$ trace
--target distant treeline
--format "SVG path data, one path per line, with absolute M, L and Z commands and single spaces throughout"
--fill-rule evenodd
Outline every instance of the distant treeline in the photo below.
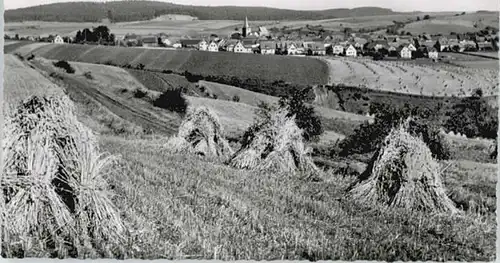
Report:
M 57 3 L 5 11 L 4 18 L 6 22 L 31 21 L 35 20 L 40 21 L 75 22 L 99 22 L 107 18 L 114 22 L 123 22 L 149 20 L 162 15 L 168 14 L 189 15 L 197 18 L 201 20 L 240 20 L 247 16 L 249 20 L 311 20 L 328 19 L 344 17 L 382 15 L 398 14 L 389 9 L 373 7 L 365 7 L 350 9 L 333 9 L 317 11 L 302 11 L 260 7 L 247 7 L 225 6 L 216 7 L 200 6 L 188 6 L 162 2 L 152 1 L 122 1 L 105 3 L 85 2 Z

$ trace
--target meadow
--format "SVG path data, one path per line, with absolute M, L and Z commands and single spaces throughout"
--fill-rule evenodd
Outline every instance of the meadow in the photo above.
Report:
M 79 120 L 99 132 L 99 144 L 103 150 L 119 156 L 120 170 L 105 177 L 113 194 L 112 201 L 120 213 L 120 218 L 130 230 L 131 245 L 125 246 L 128 258 L 209 259 L 235 260 L 241 259 L 270 260 L 274 259 L 319 260 L 388 260 L 487 261 L 495 259 L 496 207 L 495 187 L 497 166 L 456 159 L 442 163 L 445 167 L 443 180 L 451 198 L 465 210 L 465 214 L 452 216 L 400 209 L 388 211 L 379 206 L 367 206 L 348 197 L 345 192 L 356 177 L 329 169 L 316 181 L 308 181 L 287 173 L 258 172 L 236 169 L 195 156 L 171 153 L 164 146 L 167 136 L 175 132 L 180 119 L 176 114 L 147 105 L 149 98 L 137 98 L 132 95 L 134 90 L 143 89 L 153 94 L 160 92 L 151 90 L 126 70 L 109 66 L 70 62 L 75 69 L 75 74 L 69 74 L 52 66 L 52 61 L 37 57 L 29 63 L 11 55 L 7 55 L 6 73 L 17 72 L 16 77 L 6 79 L 5 86 L 12 102 L 23 99 L 31 93 L 38 94 L 46 92 L 45 86 L 25 85 L 28 92 L 16 92 L 20 83 L 27 83 L 26 78 L 35 78 L 38 83 L 55 83 L 51 87 L 63 90 L 74 101 Z M 193 105 L 207 105 L 212 107 L 224 122 L 235 123 L 240 117 L 247 126 L 252 100 L 241 90 L 241 102 L 195 97 L 187 97 Z M 110 120 L 140 127 L 148 126 L 144 119 L 152 120 L 158 127 L 148 134 L 144 130 L 128 134 L 120 133 L 118 129 L 99 130 L 100 126 L 113 127 Z M 221 87 L 203 82 L 213 93 L 234 95 L 237 88 L 226 91 Z M 328 137 L 342 136 L 329 132 Z
M 134 67 L 140 64 L 144 65 L 146 69 L 163 70 L 170 70 L 180 73 L 187 71 L 194 74 L 236 77 L 242 79 L 259 79 L 265 82 L 271 82 L 283 80 L 299 84 L 325 84 L 327 80 L 327 65 L 322 61 L 312 58 L 303 58 L 279 56 L 268 56 L 249 54 L 236 54 L 228 52 L 212 53 L 214 52 L 150 49 L 94 46 L 61 44 L 61 45 L 54 44 L 41 47 L 29 52 L 48 59 L 74 61 L 90 63 L 102 63 L 111 62 L 116 65 L 130 64 Z M 245 63 L 240 63 L 240 60 L 245 60 Z

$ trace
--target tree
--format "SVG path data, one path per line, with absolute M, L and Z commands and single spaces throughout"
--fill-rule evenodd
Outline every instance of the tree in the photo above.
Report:
M 365 154 L 372 153 L 378 149 L 386 136 L 388 135 L 392 128 L 396 126 L 411 115 L 413 120 L 409 123 L 409 133 L 415 136 L 420 136 L 430 149 L 434 158 L 445 160 L 450 158 L 450 152 L 447 144 L 433 120 L 435 117 L 429 109 L 424 108 L 412 107 L 407 104 L 402 107 L 397 107 L 387 104 L 373 103 L 370 107 L 370 112 L 375 114 L 375 119 L 373 123 L 366 122 L 362 124 L 356 129 L 354 133 L 350 135 L 340 142 L 340 152 L 338 152 L 340 156 L 347 156 L 351 154 Z
M 425 15 L 423 19 L 424 20 L 429 20 L 430 18 L 430 16 L 429 15 Z
M 95 38 L 94 39 L 94 35 L 93 33 L 90 29 L 86 28 L 82 31 L 82 40 L 84 41 L 88 41 L 93 42 Z
M 95 42 L 108 41 L 109 41 L 110 31 L 108 27 L 103 25 L 101 25 L 93 29 L 94 39 L 95 37 Z
M 283 108 L 283 107 L 287 107 L 289 111 L 289 117 L 296 115 L 295 116 L 295 122 L 299 128 L 303 129 L 303 138 L 307 141 L 314 141 L 318 140 L 320 135 L 324 132 L 321 121 L 319 117 L 312 106 L 306 105 L 305 101 L 308 93 L 311 89 L 303 89 L 301 90 L 297 90 L 290 95 L 281 97 L 279 101 L 279 106 Z
M 176 112 L 181 114 L 185 114 L 186 113 L 188 104 L 187 101 L 182 94 L 182 89 L 180 88 L 178 89 L 172 90 L 168 90 L 164 92 L 154 101 L 153 105 L 157 107 L 166 109 L 170 111 Z
M 19 35 L 17 34 L 15 34 L 15 40 L 19 40 Z
M 83 39 L 82 32 L 79 30 L 78 30 L 75 37 L 75 42 L 78 43 L 82 41 L 83 41 Z
M 417 16 L 417 21 L 420 21 L 421 20 L 420 16 Z
M 114 19 L 112 10 L 108 10 L 107 13 L 107 17 L 111 23 L 113 23 Z
M 482 90 L 478 89 L 477 88 L 471 97 L 463 98 L 460 102 L 453 106 L 451 110 L 447 113 L 448 119 L 444 126 L 448 130 L 462 133 L 469 137 L 481 137 L 494 139 L 497 137 L 498 123 L 498 112 L 492 107 L 488 103 L 482 96 Z

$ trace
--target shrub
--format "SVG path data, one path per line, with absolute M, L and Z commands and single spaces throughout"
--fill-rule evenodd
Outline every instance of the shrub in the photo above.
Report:
M 173 90 L 168 90 L 164 92 L 154 101 L 153 105 L 157 107 L 165 109 L 182 114 L 186 114 L 188 104 L 187 101 L 182 94 L 181 90 L 180 89 L 177 89 Z
M 279 104 L 281 108 L 287 107 L 289 111 L 289 117 L 296 115 L 295 116 L 295 121 L 298 127 L 304 130 L 303 136 L 306 141 L 313 141 L 318 139 L 320 135 L 324 132 L 322 125 L 321 120 L 315 111 L 313 107 L 305 104 L 309 89 L 298 89 L 289 96 L 284 96 L 280 98 Z
M 19 53 L 15 53 L 16 57 L 17 57 L 22 61 L 24 61 L 24 56 L 23 56 Z
M 486 100 L 482 96 L 481 98 L 482 92 L 478 89 L 472 97 L 463 98 L 460 102 L 453 106 L 451 110 L 446 113 L 449 117 L 444 126 L 445 126 L 446 130 L 457 132 L 464 134 L 468 137 L 481 137 L 493 139 L 497 138 L 498 124 L 498 114 L 496 110 L 488 104 Z
M 73 67 L 66 61 L 62 60 L 59 61 L 52 64 L 55 66 L 64 69 L 67 73 L 71 74 L 75 73 L 75 71 Z
M 136 69 L 143 70 L 145 67 L 145 65 L 141 63 L 137 65 L 136 68 Z
M 84 75 L 86 78 L 91 80 L 94 79 L 90 71 L 88 71 L 84 73 Z
M 237 102 L 241 101 L 240 100 L 240 97 L 236 95 L 234 95 L 232 99 L 232 101 Z
M 432 123 L 432 117 L 427 109 L 411 108 L 407 105 L 401 108 L 397 108 L 384 104 L 374 104 L 378 109 L 375 114 L 375 119 L 373 123 L 366 122 L 362 124 L 355 130 L 353 134 L 345 138 L 339 145 L 340 150 L 339 155 L 344 156 L 352 154 L 365 154 L 374 152 L 379 148 L 383 140 L 395 126 L 408 117 L 413 116 L 412 120 L 408 124 L 408 132 L 413 136 L 421 137 L 430 149 L 434 158 L 444 160 L 450 158 L 450 150 L 448 145 L 439 131 L 438 127 Z M 373 108 L 371 112 L 375 111 Z
M 29 61 L 33 60 L 35 57 L 35 56 L 36 55 L 32 54 L 26 59 Z
M 138 88 L 139 89 L 135 89 L 134 92 L 134 97 L 137 98 L 142 98 L 146 96 L 148 94 L 142 90 Z

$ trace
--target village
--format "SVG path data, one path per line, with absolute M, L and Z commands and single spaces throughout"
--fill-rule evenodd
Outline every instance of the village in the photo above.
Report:
M 438 61 L 440 52 L 459 52 L 498 51 L 498 31 L 493 29 L 485 33 L 475 33 L 443 35 L 439 34 L 435 35 L 425 34 L 414 36 L 403 34 L 399 35 L 375 33 L 337 32 L 330 32 L 326 34 L 309 30 L 283 34 L 272 33 L 263 26 L 259 26 L 257 30 L 253 31 L 246 16 L 242 28 L 225 37 L 213 34 L 209 36 L 203 35 L 197 38 L 168 36 L 167 34 L 161 34 L 141 36 L 132 33 L 116 39 L 112 33 L 111 43 L 103 43 L 109 45 L 129 47 L 156 48 L 195 50 L 210 52 L 227 52 L 272 55 L 311 56 L 324 56 L 328 55 L 352 57 L 370 56 L 377 60 L 386 58 L 407 59 L 427 58 Z M 69 36 L 52 35 L 44 38 L 36 37 L 29 37 L 25 40 L 59 43 L 72 43 L 97 44 L 96 41 L 75 41 L 75 37 Z

